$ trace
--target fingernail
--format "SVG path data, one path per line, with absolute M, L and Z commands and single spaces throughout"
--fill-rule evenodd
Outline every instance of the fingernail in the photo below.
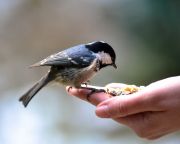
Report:
M 105 118 L 109 118 L 110 116 L 108 112 L 108 106 L 106 105 L 100 105 L 102 106 L 98 106 L 96 109 L 96 114 L 98 117 Z

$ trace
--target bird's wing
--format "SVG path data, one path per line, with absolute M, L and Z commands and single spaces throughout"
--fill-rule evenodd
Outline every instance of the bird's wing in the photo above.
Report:
M 95 55 L 92 55 L 92 52 L 87 49 L 86 49 L 84 45 L 79 45 L 65 50 L 61 52 L 51 55 L 48 57 L 37 63 L 36 63 L 30 67 L 41 66 L 53 66 L 72 67 L 85 67 L 89 66 L 90 63 L 95 59 Z

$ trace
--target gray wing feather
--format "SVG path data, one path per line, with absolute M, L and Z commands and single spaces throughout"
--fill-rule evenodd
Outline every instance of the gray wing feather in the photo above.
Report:
M 67 66 L 76 67 L 84 67 L 89 66 L 90 63 L 94 60 L 95 56 L 91 54 L 93 53 L 87 49 L 86 49 L 84 45 L 79 45 L 65 50 L 61 52 L 51 55 L 50 56 L 35 64 L 30 67 L 39 66 L 56 66 L 69 67 Z

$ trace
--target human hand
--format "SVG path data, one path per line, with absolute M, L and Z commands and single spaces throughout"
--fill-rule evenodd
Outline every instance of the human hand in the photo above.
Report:
M 85 101 L 89 102 L 94 105 L 96 106 L 103 101 L 108 100 L 106 99 L 112 98 L 112 95 L 106 94 L 108 93 L 101 92 L 93 93 L 87 100 L 87 95 L 92 91 L 90 90 L 82 88 L 84 89 L 75 89 L 77 88 L 67 86 L 66 88 L 66 92 L 67 91 L 69 95 L 75 96 Z M 117 83 L 114 83 L 106 85 L 106 87 L 115 87 L 122 88 L 127 84 Z
M 102 118 L 111 118 L 118 122 L 126 125 L 132 129 L 141 137 L 149 139 L 155 139 L 170 133 L 180 130 L 180 110 L 179 112 L 180 106 L 180 78 L 179 76 L 173 77 L 159 81 L 153 83 L 148 86 L 142 90 L 136 93 L 128 95 L 124 95 L 111 98 L 108 94 L 102 93 L 93 94 L 90 99 L 91 103 L 97 106 L 96 111 L 96 115 Z M 86 96 L 89 91 L 85 90 L 77 89 L 73 88 L 68 94 L 74 95 L 86 101 Z

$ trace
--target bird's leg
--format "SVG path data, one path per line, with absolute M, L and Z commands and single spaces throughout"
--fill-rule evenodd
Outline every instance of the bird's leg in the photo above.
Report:
M 84 84 L 87 88 L 88 84 L 90 84 L 90 80 L 86 80 L 88 81 L 81 83 Z
M 86 80 L 88 81 L 85 83 L 90 84 L 90 80 Z
M 83 89 L 92 90 L 90 91 L 99 92 L 106 92 L 105 87 L 96 86 L 84 84 L 81 84 L 80 88 Z

